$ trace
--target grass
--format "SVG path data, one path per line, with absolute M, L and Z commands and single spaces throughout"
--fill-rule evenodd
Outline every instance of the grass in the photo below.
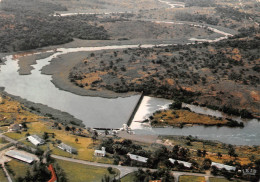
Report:
M 135 182 L 135 172 L 131 173 L 127 175 L 120 179 L 121 181 L 122 182 Z
M 14 100 L 9 97 L 5 97 L 7 98 L 4 98 L 2 103 L 0 105 L 0 126 L 9 125 L 13 123 L 15 120 L 15 123 L 30 122 L 40 121 L 38 120 L 44 117 L 40 116 L 39 116 L 31 112 L 30 112 L 22 105 L 17 101 Z
M 8 165 L 7 169 L 8 168 L 9 170 L 8 171 L 12 170 L 11 171 L 13 172 L 9 172 L 13 178 L 22 177 L 24 177 L 26 174 L 27 170 L 29 170 L 30 166 L 27 164 L 23 162 L 17 161 L 19 160 L 12 159 L 11 161 L 7 163 Z
M 18 140 L 24 138 L 26 133 L 33 134 L 38 134 L 36 135 L 41 136 L 46 132 L 51 133 L 55 133 L 55 139 L 50 136 L 49 137 L 49 141 L 46 145 L 39 146 L 40 149 L 45 150 L 46 150 L 48 146 L 49 146 L 52 151 L 53 154 L 62 156 L 67 157 L 72 157 L 77 159 L 106 163 L 112 164 L 113 162 L 112 158 L 108 158 L 96 157 L 94 155 L 95 146 L 99 145 L 99 141 L 97 141 L 93 145 L 92 139 L 87 137 L 83 137 L 72 135 L 70 132 L 62 130 L 53 129 L 51 128 L 52 124 L 51 122 L 34 122 L 26 124 L 28 128 L 27 132 L 22 132 L 21 134 L 17 133 L 5 133 L 5 135 L 13 139 Z M 52 142 L 55 142 L 55 140 L 60 140 L 64 143 L 73 147 L 77 149 L 78 153 L 77 155 L 73 155 L 60 149 L 56 147 L 58 145 L 53 146 Z M 31 147 L 36 147 L 30 143 L 30 142 L 25 141 L 25 140 L 21 142 Z M 77 144 L 75 141 L 76 137 L 78 140 Z
M 231 181 L 224 178 L 216 178 L 213 177 L 209 178 L 209 181 L 212 182 L 231 182 Z M 241 180 L 232 180 L 232 182 L 241 182 Z
M 8 181 L 2 168 L 0 170 L 0 181 L 3 182 L 8 182 Z
M 103 177 L 105 174 L 110 176 L 113 177 L 113 175 L 109 174 L 109 173 L 106 168 L 97 167 L 81 164 L 71 162 L 60 160 L 56 160 L 59 165 L 64 171 L 66 174 L 68 181 L 73 182 L 87 182 L 85 181 L 92 182 L 101 181 Z M 119 171 L 115 169 L 113 170 L 116 170 L 116 174 L 119 174 Z
M 180 176 L 179 181 L 180 182 L 204 182 L 205 181 L 205 177 L 191 176 Z
M 15 140 L 19 140 L 26 137 L 25 134 L 27 133 L 23 132 L 19 133 L 13 132 L 7 132 L 9 133 L 4 133 L 5 136 L 6 134 L 6 136 Z

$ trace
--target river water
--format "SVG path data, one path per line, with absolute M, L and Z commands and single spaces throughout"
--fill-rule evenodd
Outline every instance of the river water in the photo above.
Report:
M 56 49 L 58 51 L 46 59 L 37 60 L 37 64 L 33 65 L 34 68 L 30 75 L 21 75 L 17 72 L 19 68 L 17 60 L 13 60 L 13 56 L 7 56 L 5 64 L 1 66 L 0 77 L 0 87 L 5 87 L 5 91 L 13 95 L 19 96 L 30 101 L 47 105 L 50 107 L 69 113 L 78 119 L 82 120 L 87 127 L 108 128 L 120 128 L 129 118 L 140 96 L 138 95 L 125 98 L 109 99 L 97 97 L 89 97 L 76 95 L 56 88 L 51 81 L 52 80 L 51 76 L 41 74 L 41 69 L 48 64 L 54 58 L 60 55 L 74 52 L 85 51 L 93 51 L 113 49 L 136 48 L 140 45 L 125 45 L 123 46 L 111 46 L 97 47 L 65 48 Z M 142 47 L 151 47 L 154 45 L 144 45 Z
M 120 128 L 123 124 L 127 122 L 140 96 L 138 95 L 125 98 L 110 99 L 95 97 L 80 96 L 59 89 L 50 81 L 52 80 L 51 76 L 41 74 L 41 69 L 48 64 L 54 58 L 60 55 L 74 52 L 87 51 L 94 51 L 114 49 L 136 48 L 141 46 L 139 45 L 119 45 L 117 46 L 89 47 L 71 48 L 59 48 L 53 55 L 41 60 L 37 60 L 37 64 L 33 65 L 34 69 L 30 75 L 19 75 L 17 71 L 19 68 L 17 60 L 13 60 L 13 56 L 7 56 L 5 64 L 1 66 L 0 77 L 0 87 L 5 87 L 6 92 L 23 98 L 33 102 L 47 105 L 50 107 L 69 113 L 78 119 L 82 120 L 87 127 L 106 128 Z M 211 127 L 198 126 L 179 128 L 153 128 L 134 121 L 142 121 L 155 111 L 159 109 L 165 109 L 172 101 L 157 98 L 145 97 L 140 107 L 135 116 L 131 126 L 137 133 L 144 134 L 177 135 L 186 135 L 198 136 L 199 138 L 211 140 L 216 140 L 227 143 L 241 145 L 260 145 L 260 123 L 256 119 L 244 122 L 245 128 Z M 195 112 L 221 117 L 222 113 L 197 106 L 185 105 Z M 223 35 L 223 36 L 212 41 L 216 41 L 227 38 L 231 34 L 209 27 L 213 31 Z M 140 47 L 147 48 L 155 46 L 151 44 L 149 45 L 143 45 Z M 206 39 L 202 41 L 210 42 L 211 40 Z M 239 118 L 232 118 L 236 120 L 243 121 Z M 163 22 L 166 23 L 176 23 L 174 22 Z M 167 46 L 166 45 L 157 45 L 160 46 Z
M 260 122 L 256 119 L 247 120 L 243 120 L 239 117 L 232 117 L 235 121 L 243 122 L 245 126 L 244 128 L 231 128 L 223 126 L 224 127 L 208 126 L 210 127 L 200 126 L 196 125 L 191 127 L 175 128 L 170 127 L 162 128 L 152 128 L 148 125 L 143 125 L 138 122 L 133 122 L 131 126 L 135 131 L 136 134 L 166 135 L 175 135 L 190 136 L 188 135 L 196 136 L 201 139 L 211 140 L 215 140 L 230 144 L 239 145 L 260 145 Z M 153 113 L 156 109 L 165 109 L 171 101 L 163 99 L 154 98 L 150 98 L 144 101 L 141 105 L 139 110 L 137 111 L 138 117 L 133 121 L 142 121 L 149 117 L 149 113 Z M 215 111 L 207 108 L 188 104 L 183 104 L 184 107 L 188 107 L 194 112 L 212 116 L 221 117 L 226 117 L 228 116 L 219 111 Z
M 109 99 L 97 97 L 91 97 L 75 95 L 69 92 L 58 89 L 51 81 L 52 79 L 50 75 L 45 75 L 41 74 L 41 69 L 48 64 L 54 58 L 60 55 L 74 52 L 85 51 L 93 51 L 114 49 L 135 48 L 141 45 L 120 45 L 122 46 L 85 47 L 77 48 L 60 48 L 52 55 L 43 59 L 37 60 L 37 64 L 33 65 L 34 68 L 30 75 L 21 75 L 17 72 L 19 68 L 18 61 L 13 59 L 13 56 L 7 56 L 5 64 L 1 66 L 0 77 L 0 87 L 5 87 L 6 92 L 23 98 L 33 102 L 47 105 L 50 107 L 69 113 L 82 121 L 87 127 L 106 128 L 120 128 L 129 118 L 140 96 L 138 95 L 125 98 Z M 187 136 L 189 135 L 196 136 L 202 139 L 215 140 L 227 143 L 239 145 L 260 145 L 260 122 L 255 119 L 244 122 L 245 128 L 211 127 L 198 126 L 179 128 L 152 128 L 148 125 L 144 126 L 139 122 L 145 119 L 154 112 L 159 109 L 166 109 L 172 101 L 170 100 L 148 97 L 144 97 L 139 109 L 134 118 L 131 126 L 138 134 L 181 135 Z M 220 112 L 197 106 L 189 105 L 184 105 L 193 111 L 198 113 L 211 115 L 219 117 L 224 115 Z M 154 45 L 142 45 L 145 49 Z M 238 121 L 242 121 L 241 118 L 232 118 Z

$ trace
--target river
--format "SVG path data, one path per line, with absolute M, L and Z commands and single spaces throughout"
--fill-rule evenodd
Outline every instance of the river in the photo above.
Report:
M 45 59 L 37 60 L 37 64 L 33 65 L 33 69 L 30 75 L 21 75 L 17 72 L 19 68 L 18 64 L 18 60 L 13 60 L 13 56 L 7 56 L 6 59 L 5 65 L 1 65 L 0 78 L 0 87 L 5 87 L 5 91 L 13 95 L 19 96 L 30 101 L 47 105 L 50 107 L 69 113 L 78 119 L 82 120 L 87 127 L 108 128 L 120 128 L 129 119 L 131 112 L 135 106 L 140 96 L 138 95 L 125 98 L 109 99 L 97 97 L 88 97 L 76 95 L 59 89 L 51 82 L 52 78 L 48 75 L 43 75 L 40 70 L 45 66 L 54 58 L 60 55 L 74 52 L 85 51 L 93 51 L 114 49 L 133 48 L 139 47 L 139 45 L 126 45 L 122 46 L 111 46 L 97 47 L 65 48 L 57 49 L 57 52 Z M 151 47 L 154 45 L 144 45 L 142 47 Z
M 21 75 L 17 72 L 19 68 L 18 64 L 18 60 L 13 59 L 12 55 L 5 57 L 6 60 L 5 65 L 1 65 L 0 78 L 0 86 L 5 88 L 6 92 L 23 98 L 33 102 L 47 105 L 50 107 L 69 113 L 82 121 L 87 127 L 106 128 L 120 128 L 129 118 L 140 96 L 138 95 L 124 98 L 110 99 L 95 97 L 81 96 L 73 94 L 69 92 L 58 89 L 51 81 L 52 79 L 50 75 L 45 75 L 41 74 L 41 69 L 45 66 L 49 64 L 52 59 L 60 55 L 74 52 L 87 51 L 93 51 L 115 49 L 136 48 L 141 45 L 121 45 L 117 46 L 90 47 L 72 48 L 60 48 L 50 56 L 43 59 L 37 60 L 30 75 Z M 135 131 L 136 133 L 143 134 L 177 135 L 189 136 L 188 135 L 196 136 L 203 139 L 216 140 L 227 143 L 239 145 L 260 145 L 260 123 L 255 119 L 245 122 L 245 128 L 211 127 L 198 126 L 179 128 L 152 128 L 148 125 L 144 126 L 140 123 L 134 121 L 142 121 L 155 111 L 159 109 L 166 109 L 172 101 L 170 100 L 148 97 L 144 97 L 143 101 L 140 106 L 135 116 L 131 126 Z M 184 105 L 195 112 L 219 117 L 224 116 L 219 112 L 197 106 L 189 105 Z M 153 47 L 153 45 L 142 45 L 143 48 Z M 241 118 L 235 118 L 236 120 L 241 121 Z
M 235 121 L 243 122 L 245 126 L 244 128 L 231 128 L 223 126 L 222 127 L 210 126 L 208 127 L 195 125 L 191 127 L 175 128 L 171 127 L 161 128 L 152 128 L 146 123 L 143 124 L 137 121 L 142 121 L 148 118 L 151 114 L 157 110 L 162 110 L 168 108 L 168 105 L 173 102 L 170 100 L 156 98 L 146 97 L 141 104 L 139 110 L 138 110 L 131 126 L 134 130 L 136 134 L 166 135 L 173 135 L 190 136 L 188 135 L 196 136 L 201 139 L 211 140 L 215 140 L 226 143 L 230 144 L 239 145 L 260 145 L 260 122 L 256 119 L 247 120 L 243 120 L 239 117 L 232 117 Z M 188 107 L 194 112 L 212 116 L 221 117 L 229 117 L 223 113 L 219 111 L 215 111 L 207 108 L 188 104 L 183 104 L 183 107 Z

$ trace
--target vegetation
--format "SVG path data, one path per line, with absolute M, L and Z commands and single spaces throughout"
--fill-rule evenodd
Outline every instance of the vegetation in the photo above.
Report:
M 136 182 L 148 182 L 152 180 L 161 180 L 163 182 L 167 182 L 169 181 L 174 182 L 174 177 L 172 176 L 171 175 L 169 170 L 163 169 L 159 168 L 161 169 L 158 169 L 158 171 L 152 172 L 148 170 L 144 171 L 145 170 L 140 169 L 136 172 L 134 173 L 135 177 L 136 178 L 134 178 Z
M 108 39 L 108 35 L 103 27 L 92 26 L 89 22 L 90 20 L 94 21 L 97 17 L 93 16 L 66 17 L 50 16 L 50 14 L 54 14 L 54 11 L 63 11 L 67 9 L 59 5 L 48 2 L 41 1 L 39 0 L 35 1 L 27 0 L 22 1 L 16 0 L 11 1 L 3 0 L 1 3 L 1 8 L 4 12 L 1 12 L 0 21 L 2 26 L 0 36 L 1 41 L 0 48 L 0 52 L 16 51 L 33 49 L 45 46 L 61 44 L 69 42 L 73 40 L 73 38 L 88 39 L 96 39 L 101 40 Z
M 29 170 L 30 166 L 27 164 L 14 159 L 11 160 L 11 161 L 5 164 L 6 167 L 9 173 L 12 175 L 13 179 L 16 179 L 20 177 L 25 177 L 27 170 Z
M 8 182 L 7 178 L 1 166 L 0 173 L 0 181 L 3 182 Z
M 213 117 L 199 114 L 189 111 L 189 110 L 180 109 L 178 110 L 169 110 L 157 111 L 150 117 L 152 126 L 158 127 L 163 126 L 174 126 L 183 127 L 184 125 L 191 124 L 195 124 L 209 126 L 215 125 L 220 126 L 227 125 L 228 121 L 226 119 L 218 118 Z
M 242 39 L 231 39 L 212 44 L 207 43 L 191 45 L 182 45 L 170 46 L 166 48 L 136 49 L 128 49 L 128 50 L 105 52 L 88 56 L 72 69 L 69 75 L 70 81 L 76 85 L 85 89 L 98 90 L 111 90 L 115 92 L 130 92 L 128 91 L 142 92 L 147 95 L 172 99 L 188 103 L 195 103 L 206 106 L 211 105 L 215 106 L 220 110 L 229 114 L 238 115 L 242 117 L 251 118 L 253 114 L 259 113 L 259 96 L 258 87 L 260 80 L 257 70 L 255 67 L 259 54 L 259 38 L 256 35 L 248 40 Z
M 44 117 L 42 117 L 30 111 L 30 109 L 21 104 L 17 101 L 7 96 L 3 95 L 0 94 L 0 97 L 2 101 L 0 104 L 0 126 L 8 126 L 11 124 L 18 123 L 23 124 L 21 123 L 33 122 L 38 121 Z
M 106 168 L 97 167 L 81 164 L 70 162 L 65 161 L 61 160 L 56 160 L 61 169 L 62 168 L 66 174 L 67 178 L 69 182 L 76 182 L 95 181 L 101 181 L 103 177 L 105 174 L 113 178 L 114 177 L 113 173 L 112 175 L 108 172 Z M 116 175 L 120 173 L 115 169 L 112 170 L 116 170 Z
M 205 181 L 205 177 L 191 176 L 180 176 L 179 181 L 182 182 L 201 182 Z
M 122 182 L 131 182 L 135 181 L 135 177 L 136 175 L 134 171 L 133 173 L 131 173 L 127 175 L 120 179 L 121 181 Z

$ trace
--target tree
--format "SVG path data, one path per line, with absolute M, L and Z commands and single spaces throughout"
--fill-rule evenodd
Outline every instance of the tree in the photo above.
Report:
M 103 178 L 102 177 L 102 182 L 111 182 L 111 180 L 110 176 L 109 176 L 105 174 Z
M 219 151 L 217 154 L 218 158 L 222 158 L 222 155 Z
M 108 135 L 109 133 L 109 131 L 107 130 L 105 130 L 105 135 Z
M 78 138 L 75 138 L 75 142 L 78 143 L 79 139 L 78 141 Z
M 203 157 L 205 157 L 207 153 L 206 150 L 203 150 L 202 155 L 203 153 Z
M 228 146 L 229 150 L 228 148 L 228 153 L 230 156 L 230 157 L 234 156 L 232 157 L 237 157 L 237 153 L 236 155 L 235 150 L 232 145 L 230 145 Z
M 212 161 L 210 159 L 206 158 L 203 162 L 203 168 L 206 170 L 210 169 Z
M 200 157 L 201 157 L 202 153 L 200 149 L 198 149 L 197 152 L 197 156 Z
M 93 135 L 91 137 L 92 139 L 93 145 L 97 139 L 97 136 L 95 135 Z
M 44 132 L 43 137 L 44 140 L 47 140 L 49 137 L 47 132 Z

